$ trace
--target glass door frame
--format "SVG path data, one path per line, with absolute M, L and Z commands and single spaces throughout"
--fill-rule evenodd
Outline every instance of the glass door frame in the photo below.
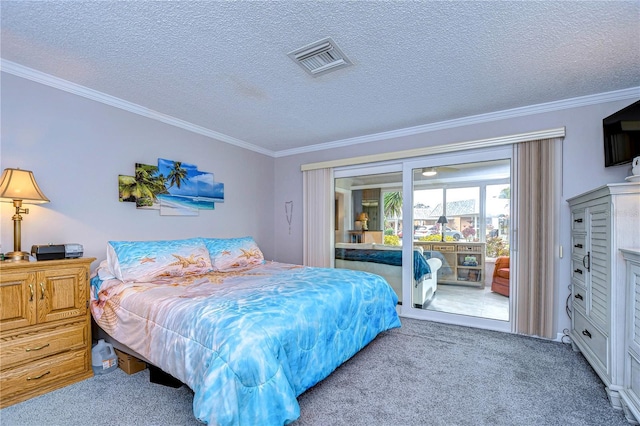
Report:
M 437 154 L 426 157 L 406 159 L 402 162 L 403 166 L 403 223 L 413 224 L 413 170 L 421 168 L 440 167 L 456 164 L 471 163 L 501 159 L 511 159 L 511 184 L 513 197 L 513 182 L 514 170 L 513 151 L 511 145 L 479 149 L 460 152 Z M 515 302 L 515 297 L 509 297 L 509 321 L 505 321 L 443 312 L 432 311 L 413 307 L 411 300 L 412 268 L 404 267 L 403 272 L 403 302 L 398 313 L 404 317 L 427 320 L 486 329 L 509 332 L 514 332 Z M 402 237 L 403 257 L 403 265 L 413 265 L 413 232 L 404 232 Z M 510 229 L 510 241 L 514 242 L 511 246 L 515 245 L 515 233 Z M 513 204 L 510 211 L 513 218 Z

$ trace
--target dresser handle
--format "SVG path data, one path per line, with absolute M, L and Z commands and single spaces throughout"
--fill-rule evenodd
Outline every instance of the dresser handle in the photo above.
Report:
M 43 283 L 41 281 L 40 283 L 41 295 L 40 300 L 43 300 L 45 296 L 45 288 Z
M 585 337 L 586 336 L 590 338 L 592 337 L 591 333 L 587 330 L 586 329 L 582 331 L 582 333 Z
M 580 269 L 575 269 L 574 272 L 575 273 L 583 274 L 583 271 Z
M 579 219 L 574 219 L 574 222 L 578 223 L 582 223 L 583 221 L 583 219 L 581 218 L 577 218 Z
M 51 345 L 48 343 L 44 345 L 36 348 L 26 348 L 25 351 L 28 352 L 33 351 L 37 351 L 45 348 Z
M 38 376 L 34 377 L 27 377 L 27 380 L 36 380 L 41 378 L 51 373 L 48 371 Z
M 588 252 L 586 256 L 584 256 L 582 260 L 583 266 L 585 266 L 587 269 L 587 271 L 590 271 L 590 266 L 591 262 L 590 257 L 590 252 Z M 585 261 L 586 259 L 586 263 L 585 265 Z
M 33 284 L 30 283 L 29 285 L 30 291 L 30 299 L 28 300 L 33 301 L 34 293 L 34 289 Z
M 580 294 L 576 294 L 574 297 L 577 299 L 582 300 L 584 300 L 582 295 Z
M 581 244 L 575 244 L 574 247 L 577 248 L 583 248 L 583 245 Z

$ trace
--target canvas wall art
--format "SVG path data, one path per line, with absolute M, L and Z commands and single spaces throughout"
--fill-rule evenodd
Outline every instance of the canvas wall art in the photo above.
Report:
M 158 210 L 161 215 L 182 216 L 193 216 L 198 215 L 200 210 L 215 210 L 215 203 L 224 202 L 224 184 L 215 181 L 213 173 L 200 171 L 195 164 L 159 158 L 157 165 L 135 163 L 135 176 L 122 175 L 118 176 L 119 192 L 119 202 L 135 202 L 137 209 Z

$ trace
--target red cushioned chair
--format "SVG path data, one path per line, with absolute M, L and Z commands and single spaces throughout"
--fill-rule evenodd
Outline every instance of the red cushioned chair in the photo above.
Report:
M 506 256 L 502 256 L 497 258 L 496 259 L 491 288 L 492 291 L 507 297 L 509 296 L 509 274 L 510 258 Z

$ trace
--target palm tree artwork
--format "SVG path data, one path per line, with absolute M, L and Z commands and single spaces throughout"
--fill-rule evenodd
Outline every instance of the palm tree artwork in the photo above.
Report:
M 160 173 L 166 176 L 165 188 L 167 193 L 160 196 L 160 215 L 194 216 L 199 214 L 199 209 L 193 205 L 193 200 L 197 198 L 198 194 L 197 183 L 194 178 L 198 173 L 197 166 L 193 164 L 159 158 L 158 161 L 158 168 Z
M 157 166 L 137 163 L 135 171 L 135 181 L 134 194 L 136 198 L 136 206 L 140 208 L 159 209 L 158 199 L 157 196 L 162 193 L 166 193 L 165 183 L 165 179 L 163 175 L 159 173 Z
M 207 172 L 199 171 L 195 165 L 173 160 L 158 159 L 158 166 L 136 163 L 134 176 L 120 175 L 118 179 L 119 189 L 119 202 L 135 202 L 138 208 L 159 210 L 161 215 L 172 215 L 189 216 L 198 215 L 200 210 L 214 210 L 215 203 L 224 202 L 224 184 L 220 182 L 215 182 L 213 174 Z
M 169 173 L 167 179 L 171 187 L 176 186 L 179 190 L 181 187 L 181 183 L 188 180 L 188 171 L 182 166 L 182 162 L 174 161 L 173 163 L 173 167 Z
M 119 175 L 119 199 L 123 202 L 135 202 L 137 207 L 145 209 L 159 209 L 157 195 L 161 193 L 166 193 L 165 180 L 163 176 L 159 174 L 157 166 L 144 164 L 136 163 L 135 170 L 135 176 L 131 176 Z
M 135 186 L 135 177 L 126 175 L 119 175 L 118 181 L 119 185 L 119 202 L 136 202 L 136 198 L 134 194 Z

